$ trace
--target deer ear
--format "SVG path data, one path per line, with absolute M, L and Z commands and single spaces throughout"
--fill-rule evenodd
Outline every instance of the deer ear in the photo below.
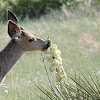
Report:
M 10 20 L 8 22 L 8 33 L 10 37 L 14 39 L 18 39 L 18 38 L 20 35 L 20 29 L 17 24 L 16 24 Z
M 9 20 L 10 20 L 16 23 L 17 24 L 18 24 L 18 20 L 16 16 L 12 11 L 8 9 L 7 11 L 8 19 Z

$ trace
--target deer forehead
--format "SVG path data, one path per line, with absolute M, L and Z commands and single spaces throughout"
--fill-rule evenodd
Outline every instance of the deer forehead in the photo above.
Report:
M 34 38 L 35 36 L 31 33 L 24 30 L 23 32 L 22 30 L 22 35 L 23 33 L 25 37 L 28 38 Z

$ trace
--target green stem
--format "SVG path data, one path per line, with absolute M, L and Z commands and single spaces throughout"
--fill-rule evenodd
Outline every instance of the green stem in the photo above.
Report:
M 50 79 L 49 74 L 47 70 L 47 68 L 45 62 L 45 57 L 44 59 L 43 55 L 41 51 L 42 60 L 45 67 L 46 72 L 50 85 L 53 92 L 55 93 L 52 83 Z

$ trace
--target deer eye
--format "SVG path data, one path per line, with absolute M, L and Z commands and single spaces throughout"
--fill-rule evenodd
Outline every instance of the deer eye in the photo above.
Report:
M 33 42 L 34 41 L 35 43 L 35 39 L 33 38 L 28 40 L 30 41 L 28 42 Z
M 24 28 L 22 27 L 19 28 L 22 30 L 24 30 Z
M 23 35 L 24 37 L 25 32 L 24 34 L 23 30 L 21 35 Z
M 26 34 L 22 31 L 21 35 L 24 36 Z

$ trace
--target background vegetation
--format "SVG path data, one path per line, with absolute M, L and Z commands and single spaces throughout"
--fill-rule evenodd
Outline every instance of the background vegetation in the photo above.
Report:
M 81 5 L 88 6 L 92 6 L 94 5 L 99 7 L 100 5 L 100 0 L 0 0 L 0 20 L 5 19 L 6 19 L 6 9 L 9 9 L 16 13 L 16 14 L 20 19 L 31 18 L 35 17 L 37 18 L 44 14 L 46 14 L 50 12 L 50 11 L 55 9 L 60 10 L 62 9 L 60 8 L 64 5 L 67 5 L 65 6 L 69 9 L 70 8 L 77 7 Z
M 89 73 L 90 72 L 99 89 L 100 91 L 100 22 L 99 1 L 94 0 L 98 3 L 96 7 L 96 3 L 92 0 L 90 5 L 85 5 L 88 3 L 80 3 L 82 2 L 77 3 L 76 0 L 73 0 L 74 4 L 69 0 L 70 3 L 68 3 L 68 0 L 64 1 L 63 0 L 64 4 L 62 6 L 62 1 L 57 0 L 56 2 L 60 5 L 54 8 L 50 6 L 49 2 L 46 3 L 46 0 L 43 0 L 46 6 L 45 10 L 42 11 L 48 11 L 45 13 L 41 12 L 41 14 L 37 12 L 33 15 L 30 15 L 31 10 L 27 11 L 27 6 L 23 5 L 23 7 L 21 2 L 29 2 L 28 0 L 17 0 L 13 1 L 7 0 L 2 0 L 0 4 L 0 16 L 0 49 L 3 49 L 10 39 L 10 38 L 7 33 L 7 24 L 4 22 L 2 22 L 3 18 L 5 21 L 6 15 L 6 11 L 8 7 L 10 9 L 19 17 L 20 21 L 20 26 L 22 26 L 27 30 L 32 33 L 42 38 L 47 38 L 48 36 L 52 39 L 53 43 L 57 44 L 58 48 L 60 49 L 62 53 L 63 65 L 64 68 L 67 73 L 69 72 L 74 76 L 75 76 L 79 84 L 81 78 L 81 82 L 85 82 L 87 81 L 83 78 L 83 74 L 92 86 L 92 90 L 90 88 L 89 92 L 92 95 L 97 94 L 97 97 L 100 92 L 98 92 L 97 88 L 93 81 L 92 81 L 90 76 Z M 46 96 L 44 96 L 42 92 L 38 89 L 34 83 L 41 83 L 41 85 L 49 90 L 50 90 L 50 86 L 48 81 L 43 63 L 41 59 L 41 52 L 37 51 L 33 52 L 26 52 L 12 69 L 7 76 L 6 79 L 0 88 L 0 99 L 3 100 L 40 100 L 39 95 L 45 98 L 45 100 L 49 100 L 51 99 Z M 77 94 L 76 95 L 72 92 L 70 87 L 72 87 L 75 82 L 74 77 L 72 81 L 71 79 L 70 81 L 69 76 L 65 81 L 68 86 L 69 90 L 70 96 L 72 95 L 73 99 L 65 99 L 66 100 L 81 100 L 80 98 L 81 92 L 79 91 L 80 87 L 79 85 L 75 85 L 79 88 L 75 88 L 75 90 Z M 55 79 L 54 74 L 49 72 L 50 78 L 53 84 L 55 84 Z M 37 5 L 39 5 L 39 4 L 41 0 L 30 0 L 30 6 L 32 2 Z M 51 91 L 49 92 L 46 91 L 51 98 Z M 36 6 L 36 11 L 40 9 L 37 9 L 41 6 Z M 41 7 L 40 11 L 43 7 L 42 6 L 43 2 L 42 1 Z M 72 94 L 73 94 L 78 98 L 74 98 Z M 83 86 L 87 89 L 88 89 L 86 85 Z M 80 69 L 82 73 L 78 70 L 78 68 Z M 53 2 L 55 1 L 53 0 L 49 0 Z M 50 11 L 52 10 L 50 9 L 55 9 L 55 10 Z M 56 9 L 61 9 L 59 11 Z M 30 17 L 31 16 L 32 19 L 29 19 Z M 34 19 L 33 17 L 38 17 Z M 16 5 L 16 9 L 14 8 L 15 6 Z M 86 100 L 86 99 L 83 98 L 83 100 Z M 87 100 L 91 100 L 92 99 L 87 99 Z M 23 21 L 20 19 L 24 19 Z M 64 93 L 62 92 L 60 91 L 60 93 Z M 50 4 L 53 5 L 53 3 Z M 94 89 L 95 92 L 93 92 Z

